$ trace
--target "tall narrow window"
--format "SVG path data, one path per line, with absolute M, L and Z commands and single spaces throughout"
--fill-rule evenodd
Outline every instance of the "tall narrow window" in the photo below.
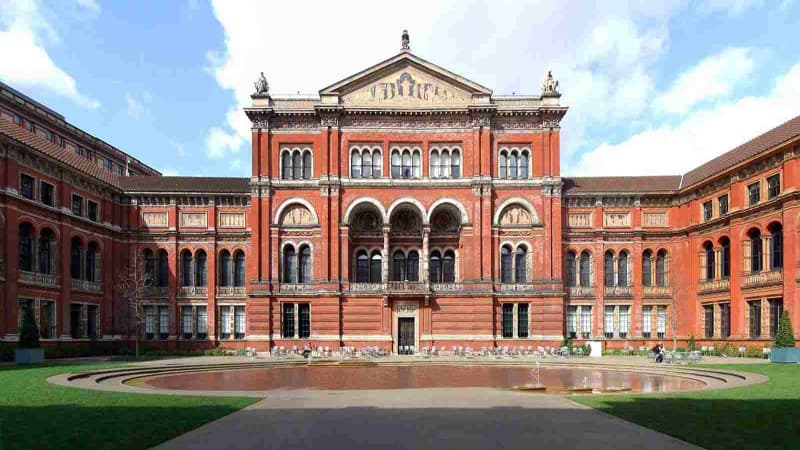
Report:
M 756 300 L 748 302 L 749 314 L 749 330 L 751 338 L 759 338 L 761 335 L 761 300 Z
M 722 216 L 728 213 L 729 206 L 728 203 L 728 195 L 726 194 L 721 196 L 718 199 L 718 212 L 720 216 Z
M 380 150 L 374 150 L 372 156 L 372 177 L 378 178 L 382 176 L 382 155 Z
M 181 286 L 187 287 L 192 285 L 192 254 L 187 250 L 181 251 Z
M 292 174 L 291 159 L 291 155 L 289 151 L 283 152 L 281 163 L 281 179 L 291 179 Z
M 441 255 L 439 251 L 433 251 L 431 255 L 429 263 L 430 271 L 430 281 L 434 283 L 438 283 L 442 281 L 442 266 Z
M 509 162 L 509 175 L 511 179 L 516 179 L 518 176 L 518 157 L 516 151 L 512 151 L 510 155 Z
M 628 337 L 630 322 L 630 307 L 626 305 L 627 306 L 619 306 L 618 313 L 619 311 L 619 330 L 618 334 L 620 338 L 626 338 Z
M 90 242 L 87 247 L 86 254 L 85 271 L 86 269 L 86 280 L 93 282 L 100 282 L 100 270 L 101 254 L 99 246 L 96 242 Z
M 82 243 L 79 237 L 75 237 L 71 240 L 70 261 L 70 273 L 72 279 L 81 279 L 81 263 L 82 265 L 81 257 Z
M 514 304 L 507 303 L 502 305 L 502 338 L 513 338 L 513 310 Z
M 751 184 L 747 187 L 748 193 L 748 202 L 750 206 L 757 204 L 760 200 L 760 183 L 756 182 L 756 183 Z
M 629 286 L 628 273 L 628 253 L 625 251 L 621 251 L 619 255 L 617 264 L 618 274 L 618 286 Z
M 401 176 L 402 165 L 401 164 L 401 157 L 398 151 L 393 151 L 391 155 L 391 174 L 392 178 L 400 178 Z
M 55 274 L 55 236 L 52 230 L 48 229 L 41 230 L 38 246 L 38 259 L 39 264 L 38 272 L 45 274 Z
M 527 151 L 523 151 L 520 156 L 519 165 L 519 179 L 527 179 L 529 171 L 529 160 Z
M 236 250 L 234 257 L 234 285 L 240 287 L 245 286 L 245 272 L 246 268 L 245 263 L 245 253 L 241 250 Z
M 207 279 L 206 262 L 207 258 L 205 250 L 198 250 L 195 256 L 195 286 L 201 287 L 205 287 L 207 284 Z
M 567 337 L 573 339 L 577 337 L 578 323 L 578 315 L 577 306 L 568 306 L 567 311 L 567 318 L 566 322 L 567 328 Z
M 507 178 L 507 155 L 505 151 L 501 151 L 498 160 L 498 178 Z
M 181 333 L 183 339 L 191 339 L 193 335 L 193 314 L 191 306 L 181 306 L 180 310 L 181 312 Z
M 283 276 L 283 281 L 286 283 L 297 283 L 297 255 L 295 250 L 293 246 L 289 245 L 284 247 Z
M 361 168 L 362 166 L 361 155 L 357 149 L 352 152 L 351 159 L 351 177 L 356 178 L 361 178 Z
M 754 229 L 749 232 L 750 242 L 750 254 L 748 255 L 750 259 L 750 271 L 754 273 L 761 272 L 763 268 L 763 245 L 760 232 L 758 229 Z
M 376 250 L 372 254 L 370 261 L 369 274 L 369 281 L 373 283 L 380 283 L 382 280 L 382 256 L 380 251 Z
M 572 251 L 568 251 L 566 257 L 566 268 L 565 268 L 567 279 L 567 287 L 574 287 L 577 285 L 576 272 L 576 254 Z
M 524 246 L 520 245 L 516 251 L 514 264 L 515 266 L 515 282 L 521 284 L 527 283 L 527 250 Z
M 580 328 L 581 336 L 583 339 L 587 339 L 591 337 L 592 333 L 593 315 L 591 306 L 582 306 L 581 310 L 581 314 L 580 321 L 581 321 Z
M 35 179 L 31 176 L 24 174 L 20 174 L 20 194 L 24 197 L 31 200 L 35 200 Z
M 451 283 L 455 281 L 455 253 L 451 250 L 447 250 L 444 254 L 442 261 L 442 281 L 446 283 Z
M 768 194 L 768 200 L 778 196 L 780 193 L 780 174 L 776 174 L 767 178 Z
M 666 286 L 668 273 L 667 262 L 667 255 L 666 250 L 662 249 L 658 251 L 656 259 L 656 284 L 659 286 Z
M 649 250 L 645 250 L 642 255 L 642 286 L 652 286 L 652 272 L 651 274 L 652 266 L 652 252 Z
M 430 156 L 430 178 L 440 178 L 440 166 L 439 155 L 438 151 L 433 151 Z
M 580 282 L 581 286 L 592 286 L 592 282 L 591 255 L 586 251 L 582 251 L 580 258 Z
M 614 321 L 614 306 L 605 306 L 604 313 L 604 330 L 606 338 L 615 338 Z
M 306 151 L 303 156 L 303 179 L 312 179 L 312 170 L 313 166 L 312 161 L 312 156 L 311 152 Z
M 666 306 L 657 306 L 657 322 L 656 326 L 657 330 L 657 338 L 662 338 L 666 337 L 667 312 Z
M 652 306 L 642 306 L 642 337 L 646 339 L 651 338 L 652 328 Z
M 503 246 L 500 251 L 501 255 L 500 254 L 501 283 L 512 283 L 512 252 L 511 247 L 507 246 Z
M 409 151 L 404 151 L 402 155 L 402 166 L 403 170 L 402 175 L 403 178 L 411 178 L 412 174 L 411 155 Z
M 731 265 L 730 258 L 730 241 L 728 237 L 723 237 L 719 240 L 721 247 L 721 275 L 724 280 L 730 277 L 730 269 Z
M 143 253 L 144 259 L 144 263 L 146 278 L 146 283 L 151 286 L 156 284 L 157 280 L 156 260 L 153 251 L 149 249 L 145 249 Z
M 295 338 L 295 332 L 294 303 L 282 303 L 282 338 Z
M 299 265 L 300 263 L 299 280 L 300 283 L 310 283 L 312 278 L 312 272 L 311 251 L 309 246 L 303 246 L 300 248 Z
M 713 338 L 714 334 L 714 305 L 703 305 L 704 315 L 704 336 L 707 338 Z
M 157 285 L 161 287 L 167 287 L 169 279 L 169 269 L 168 256 L 166 251 L 162 249 L 158 253 L 158 276 Z
M 704 245 L 705 269 L 705 279 L 710 280 L 714 279 L 715 265 L 715 252 L 713 246 L 711 242 L 706 242 Z
M 245 322 L 246 318 L 245 307 L 243 306 L 234 306 L 234 339 L 244 339 L 246 331 L 246 324 Z
M 611 251 L 607 251 L 604 256 L 604 282 L 605 286 L 615 286 L 614 273 L 614 256 Z
M 454 150 L 451 157 L 451 170 L 450 170 L 452 178 L 461 178 L 461 159 L 459 150 Z
M 293 172 L 292 178 L 297 180 L 302 178 L 302 158 L 301 154 L 299 150 L 295 150 L 292 155 L 292 174 Z
M 770 337 L 774 338 L 777 332 L 779 324 L 780 317 L 782 313 L 783 309 L 783 301 L 780 297 L 776 299 L 769 299 L 770 319 L 770 327 L 769 331 Z
M 372 176 L 372 158 L 369 150 L 365 150 L 362 155 L 361 166 L 361 173 L 364 178 L 368 178 Z
M 207 323 L 208 319 L 207 308 L 206 306 L 197 306 L 196 326 L 196 334 L 198 339 L 206 339 L 207 335 Z
M 723 303 L 719 304 L 720 318 L 720 337 L 724 339 L 730 336 L 730 303 Z
M 517 337 L 522 338 L 527 338 L 529 333 L 529 320 L 528 315 L 529 305 L 526 303 L 519 303 L 518 306 L 518 321 Z
M 770 225 L 769 230 L 771 234 L 771 240 L 769 241 L 770 247 L 770 270 L 782 269 L 783 265 L 783 240 L 782 225 L 778 223 L 774 223 Z
M 230 272 L 231 264 L 231 256 L 228 250 L 222 250 L 220 253 L 219 281 L 219 287 L 227 287 L 231 286 Z
M 406 273 L 406 264 L 405 255 L 399 250 L 394 253 L 393 257 L 392 272 L 392 279 L 395 281 L 404 281 Z
M 412 155 L 412 178 L 418 178 L 422 175 L 420 173 L 421 171 L 421 157 L 419 151 L 414 151 Z
M 419 281 L 419 255 L 417 251 L 413 250 L 408 253 L 407 260 L 407 281 Z
M 443 151 L 441 157 L 440 169 L 440 173 L 441 177 L 446 178 L 450 177 L 450 165 L 451 161 L 450 159 L 450 155 L 448 151 Z
M 220 339 L 230 339 L 232 335 L 233 331 L 233 323 L 234 321 L 231 309 L 229 306 L 221 306 L 220 309 Z
M 310 304 L 306 303 L 298 304 L 299 326 L 299 338 L 303 339 L 308 338 L 311 336 L 310 330 L 311 326 L 310 317 Z
M 369 258 L 366 250 L 359 250 L 356 255 L 356 282 L 370 282 L 369 263 Z

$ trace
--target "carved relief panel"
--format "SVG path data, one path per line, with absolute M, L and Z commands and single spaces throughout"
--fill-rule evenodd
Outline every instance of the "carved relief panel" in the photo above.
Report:
M 204 212 L 200 213 L 191 212 L 193 213 L 183 212 L 180 215 L 180 227 L 207 227 L 207 213 Z
M 142 219 L 145 226 L 150 227 L 168 227 L 168 212 L 144 212 L 142 215 Z
M 591 227 L 591 213 L 576 213 L 574 214 L 569 214 L 568 219 L 568 223 L 569 227 L 577 228 L 584 227 Z
M 345 103 L 351 105 L 387 105 L 398 106 L 467 105 L 471 100 L 471 94 L 459 88 L 429 75 L 425 72 L 414 67 L 409 66 L 399 71 L 344 95 Z
M 604 212 L 604 227 L 631 227 L 631 216 L 630 212 Z
M 308 209 L 301 205 L 293 205 L 287 209 L 282 218 L 281 223 L 282 226 L 304 226 L 315 225 L 313 217 Z
M 245 213 L 241 212 L 233 213 L 226 213 L 220 212 L 219 215 L 218 225 L 222 228 L 245 228 Z
M 524 208 L 520 206 L 512 206 L 505 209 L 500 221 L 500 226 L 529 226 L 533 224 L 532 218 L 529 212 Z
M 667 213 L 665 212 L 652 212 L 648 213 L 643 213 L 642 221 L 643 227 L 664 227 L 668 226 Z

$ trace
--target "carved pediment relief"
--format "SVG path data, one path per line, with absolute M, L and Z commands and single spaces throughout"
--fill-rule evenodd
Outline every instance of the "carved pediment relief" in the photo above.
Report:
M 407 66 L 375 81 L 370 82 L 342 95 L 344 104 L 350 106 L 391 106 L 406 107 L 465 106 L 471 103 L 472 95 L 467 91 L 430 74 L 411 65 Z
M 532 218 L 529 212 L 523 207 L 514 205 L 506 208 L 501 217 L 500 224 L 502 226 L 529 226 L 533 224 Z
M 312 215 L 308 209 L 301 205 L 293 205 L 284 214 L 281 221 L 281 226 L 300 226 L 315 225 L 314 220 Z

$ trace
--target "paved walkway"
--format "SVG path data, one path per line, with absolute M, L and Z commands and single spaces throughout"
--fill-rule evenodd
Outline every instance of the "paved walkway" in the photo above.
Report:
M 265 399 L 245 409 L 206 425 L 156 447 L 160 450 L 245 449 L 410 449 L 568 449 L 617 450 L 625 448 L 650 449 L 698 449 L 693 445 L 577 404 L 562 396 L 533 394 L 481 388 L 475 389 L 424 389 L 381 391 L 270 391 Z

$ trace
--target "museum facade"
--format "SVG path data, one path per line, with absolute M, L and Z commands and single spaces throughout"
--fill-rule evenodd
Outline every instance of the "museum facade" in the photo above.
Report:
M 118 281 L 133 266 L 146 273 L 141 337 L 154 346 L 177 348 L 242 348 L 376 346 L 410 354 L 426 347 L 512 347 L 562 344 L 565 339 L 603 341 L 608 348 L 638 347 L 673 338 L 707 344 L 766 345 L 775 334 L 778 315 L 786 308 L 797 325 L 797 256 L 800 116 L 682 175 L 578 178 L 560 176 L 560 123 L 568 109 L 560 104 L 559 83 L 548 73 L 537 95 L 502 95 L 414 55 L 405 45 L 399 54 L 319 91 L 315 96 L 273 96 L 262 73 L 245 113 L 252 123 L 252 176 L 248 178 L 166 177 L 127 154 L 71 125 L 64 117 L 10 87 L 0 84 L 0 224 L 4 253 L 0 265 L 1 336 L 5 342 L 17 341 L 21 310 L 32 307 L 45 344 L 124 341 L 131 338 L 131 309 Z

